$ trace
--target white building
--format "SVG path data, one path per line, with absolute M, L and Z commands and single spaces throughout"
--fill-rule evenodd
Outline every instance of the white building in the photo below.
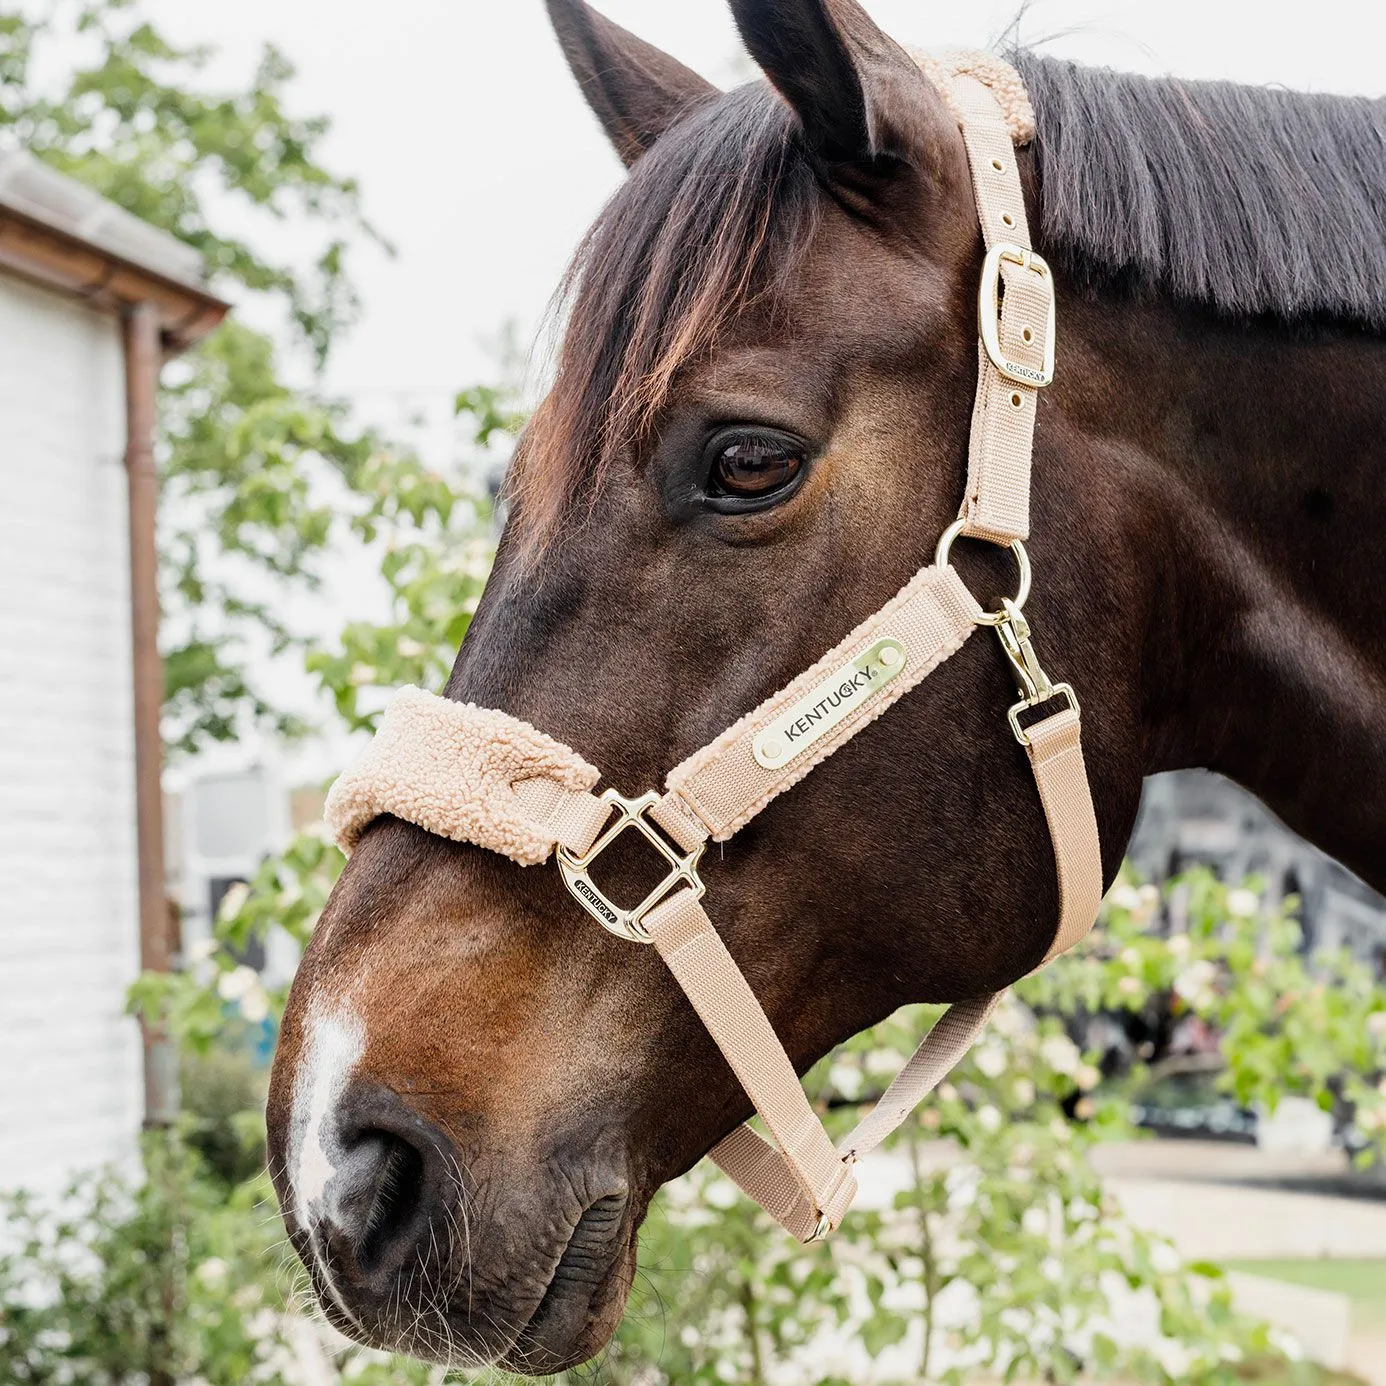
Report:
M 145 1109 L 139 1027 L 123 1013 L 127 985 L 167 938 L 159 834 L 157 725 L 150 741 L 150 708 L 157 719 L 159 684 L 153 629 L 149 419 L 160 360 L 209 332 L 226 309 L 204 289 L 199 254 L 23 154 L 0 154 L 0 882 L 0 1189 L 54 1186 L 75 1169 L 121 1157 L 131 1150 Z M 136 669 L 141 669 L 143 730 L 136 738 Z M 142 640 L 132 638 L 136 612 L 142 612 Z M 143 786 L 137 832 L 137 783 Z

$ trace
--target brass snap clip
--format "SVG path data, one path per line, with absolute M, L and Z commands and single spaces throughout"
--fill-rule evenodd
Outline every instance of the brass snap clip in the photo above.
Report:
M 1043 704 L 1059 696 L 1066 697 L 1075 712 L 1079 711 L 1078 701 L 1071 685 L 1064 683 L 1053 684 L 1039 663 L 1032 641 L 1032 633 L 1028 620 L 1015 602 L 1008 598 L 1002 600 L 1003 618 L 995 623 L 995 628 L 1016 680 L 1022 698 L 1008 710 L 1008 719 L 1017 740 L 1022 746 L 1029 746 L 1030 738 L 1018 718 L 1023 711 Z

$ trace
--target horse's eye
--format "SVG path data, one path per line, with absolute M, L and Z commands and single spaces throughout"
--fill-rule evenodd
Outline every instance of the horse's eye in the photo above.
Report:
M 768 430 L 742 431 L 727 430 L 714 437 L 710 449 L 712 454 L 708 488 L 710 494 L 736 498 L 757 499 L 769 496 L 791 484 L 803 469 L 806 453 L 804 445 L 791 437 Z

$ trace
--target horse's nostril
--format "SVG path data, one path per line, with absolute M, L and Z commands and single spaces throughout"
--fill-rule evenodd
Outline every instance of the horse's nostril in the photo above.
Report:
M 413 1224 L 424 1197 L 424 1159 L 417 1148 L 397 1135 L 383 1131 L 366 1132 L 362 1139 L 374 1142 L 383 1154 L 376 1177 L 374 1194 L 357 1239 L 356 1258 L 363 1269 L 370 1270 L 386 1257 L 390 1248 Z
M 343 1143 L 337 1166 L 327 1188 L 326 1232 L 338 1258 L 344 1257 L 369 1277 L 378 1272 L 388 1273 L 418 1239 L 427 1220 L 427 1164 L 424 1151 L 403 1134 L 376 1126 L 364 1126 Z

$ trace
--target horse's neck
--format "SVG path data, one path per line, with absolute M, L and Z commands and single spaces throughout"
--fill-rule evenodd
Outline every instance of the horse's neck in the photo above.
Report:
M 1089 435 L 1103 431 L 1138 450 L 1145 511 L 1163 521 L 1154 533 L 1130 535 L 1158 587 L 1151 602 L 1143 672 L 1152 771 L 1194 765 L 1217 769 L 1251 789 L 1288 823 L 1377 886 L 1386 890 L 1386 444 L 1386 341 L 1362 333 L 1229 324 L 1205 314 L 1147 305 L 1089 303 L 1074 314 L 1078 352 L 1093 377 L 1075 387 L 1093 422 L 1080 424 Z

